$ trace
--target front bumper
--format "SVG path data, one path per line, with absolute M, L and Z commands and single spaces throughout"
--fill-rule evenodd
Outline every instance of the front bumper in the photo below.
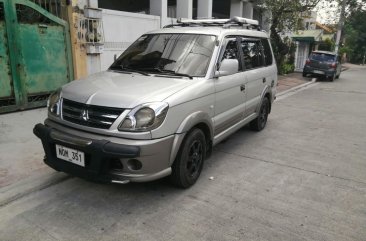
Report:
M 46 125 L 38 124 L 34 127 L 33 133 L 41 139 L 45 154 L 44 162 L 55 170 L 64 172 L 82 178 L 102 182 L 126 183 L 131 182 L 143 182 L 158 179 L 171 174 L 171 166 L 172 152 L 177 148 L 176 144 L 181 138 L 178 134 L 155 140 L 130 140 L 119 138 L 109 138 L 105 136 L 84 133 L 77 130 L 55 124 L 53 127 L 48 125 L 46 120 Z M 56 144 L 77 150 L 85 153 L 85 167 L 79 166 L 73 163 L 56 158 Z M 143 165 L 137 170 L 132 170 L 128 164 L 129 159 L 136 159 Z M 114 162 L 120 161 L 122 168 L 115 169 Z M 119 144 L 117 139 L 122 139 Z

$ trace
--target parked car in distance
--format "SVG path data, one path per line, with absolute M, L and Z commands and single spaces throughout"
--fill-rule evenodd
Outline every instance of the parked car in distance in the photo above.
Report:
M 333 52 L 323 51 L 313 51 L 307 60 L 303 69 L 303 76 L 311 75 L 316 76 L 324 77 L 330 80 L 331 81 L 335 81 L 333 80 L 338 79 L 341 73 L 341 63 L 340 58 L 337 54 Z
M 34 134 L 41 139 L 45 153 L 44 162 L 52 168 L 83 178 L 114 183 L 143 182 L 169 176 L 173 183 L 180 187 L 186 188 L 194 184 L 200 175 L 204 161 L 211 153 L 212 147 L 248 123 L 256 132 L 265 128 L 272 104 L 276 96 L 277 70 L 268 36 L 265 32 L 258 30 L 258 21 L 236 17 L 232 19 L 188 20 L 142 35 L 114 62 L 108 70 L 68 84 L 50 96 L 48 106 L 48 117 L 43 124 L 37 124 L 34 128 Z

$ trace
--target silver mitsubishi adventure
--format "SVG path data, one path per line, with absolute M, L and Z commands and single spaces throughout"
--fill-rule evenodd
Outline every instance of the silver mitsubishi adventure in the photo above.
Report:
M 37 124 L 34 128 L 35 135 L 41 139 L 45 153 L 44 162 L 56 170 L 87 179 L 104 182 L 121 183 L 150 181 L 168 176 L 175 185 L 186 188 L 194 184 L 200 175 L 204 161 L 211 153 L 212 147 L 248 123 L 256 132 L 261 130 L 266 126 L 267 118 L 276 94 L 277 70 L 267 33 L 258 29 L 258 21 L 236 17 L 232 19 L 184 20 L 159 30 L 150 32 L 139 37 L 107 70 L 67 84 L 50 96 L 48 103 L 48 117 L 43 124 Z

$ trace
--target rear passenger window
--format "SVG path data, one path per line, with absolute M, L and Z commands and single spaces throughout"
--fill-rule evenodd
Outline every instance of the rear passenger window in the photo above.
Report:
M 262 39 L 261 42 L 262 42 L 264 57 L 265 61 L 265 65 L 267 66 L 272 65 L 273 61 L 273 58 L 271 50 L 268 39 Z
M 243 55 L 243 61 L 245 68 L 246 69 L 250 69 L 257 68 L 263 66 L 263 55 L 261 49 L 260 41 L 256 40 L 251 40 L 243 39 L 241 42 L 241 47 Z

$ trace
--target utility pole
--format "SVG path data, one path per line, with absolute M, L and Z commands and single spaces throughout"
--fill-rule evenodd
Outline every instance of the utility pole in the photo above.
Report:
M 342 30 L 345 18 L 345 12 L 347 0 L 342 0 L 342 4 L 340 16 L 338 24 L 336 40 L 335 47 L 335 52 L 338 53 L 339 49 L 340 42 Z

